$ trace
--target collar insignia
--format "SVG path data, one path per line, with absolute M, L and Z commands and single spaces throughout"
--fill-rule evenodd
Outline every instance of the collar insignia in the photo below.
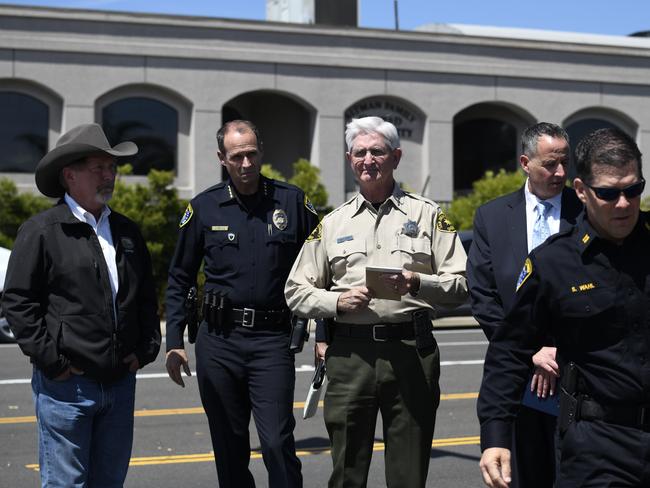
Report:
M 591 236 L 587 233 L 581 238 L 582 243 L 586 245 L 588 243 L 591 238 Z

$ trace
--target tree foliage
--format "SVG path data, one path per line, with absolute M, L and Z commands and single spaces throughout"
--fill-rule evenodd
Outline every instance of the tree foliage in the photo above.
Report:
M 486 172 L 483 178 L 474 182 L 472 192 L 465 196 L 459 197 L 453 200 L 446 211 L 448 217 L 457 229 L 462 230 L 472 228 L 475 211 L 481 205 L 493 199 L 516 190 L 522 186 L 526 178 L 525 174 L 521 171 L 507 172 L 502 169 L 497 173 L 490 171 Z
M 20 225 L 31 216 L 52 206 L 52 200 L 42 196 L 31 193 L 19 193 L 15 183 L 11 180 L 3 177 L 0 181 L 0 246 L 11 249 L 15 240 Z
M 262 165 L 261 172 L 266 177 L 290 183 L 302 189 L 320 214 L 326 213 L 332 209 L 328 207 L 328 194 L 326 188 L 320 181 L 320 169 L 310 164 L 308 160 L 301 158 L 293 164 L 293 175 L 288 179 L 281 173 L 269 164 Z
M 125 215 L 135 222 L 139 227 L 147 244 L 152 260 L 153 273 L 161 309 L 164 302 L 164 295 L 166 288 L 169 263 L 174 251 L 178 233 L 178 222 L 187 202 L 179 198 L 177 191 L 172 185 L 174 177 L 173 172 L 165 171 L 151 170 L 147 176 L 147 185 L 126 183 L 121 176 L 129 174 L 132 170 L 129 164 L 120 167 L 118 178 L 116 182 L 114 195 L 110 203 L 111 208 Z

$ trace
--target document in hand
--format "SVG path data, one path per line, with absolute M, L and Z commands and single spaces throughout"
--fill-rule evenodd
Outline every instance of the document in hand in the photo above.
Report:
M 402 268 L 394 267 L 370 266 L 366 266 L 366 287 L 372 291 L 374 297 L 377 298 L 400 301 L 402 296 L 384 283 L 381 278 L 382 274 L 402 274 Z
M 322 390 L 324 390 L 324 385 L 326 378 L 325 374 L 326 369 L 324 360 L 319 360 L 317 365 L 315 371 L 305 403 L 303 411 L 303 419 L 307 419 L 313 417 L 317 410 Z

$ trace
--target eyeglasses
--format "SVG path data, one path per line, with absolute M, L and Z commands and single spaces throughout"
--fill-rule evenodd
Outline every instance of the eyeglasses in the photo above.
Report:
M 641 179 L 640 181 L 624 188 L 602 187 L 596 187 L 586 184 L 586 186 L 593 190 L 598 198 L 605 201 L 614 201 L 619 199 L 621 193 L 623 193 L 627 199 L 631 199 L 641 195 L 645 186 L 645 180 Z
M 365 158 L 367 153 L 369 152 L 373 158 L 380 159 L 385 157 L 389 154 L 384 148 L 375 147 L 371 148 L 359 148 L 352 151 L 352 157 L 356 160 L 360 160 Z

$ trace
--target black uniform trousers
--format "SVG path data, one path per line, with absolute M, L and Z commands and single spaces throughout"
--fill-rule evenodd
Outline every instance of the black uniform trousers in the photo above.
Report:
M 513 429 L 514 447 L 512 454 L 513 478 L 510 488 L 552 488 L 555 480 L 556 466 L 556 451 L 555 446 L 556 424 L 557 417 L 522 405 L 519 410 Z
M 269 488 L 302 487 L 301 464 L 295 453 L 293 405 L 295 376 L 294 358 L 288 347 L 288 324 L 286 330 L 255 330 L 237 326 L 223 330 L 210 328 L 203 321 L 197 335 L 196 348 L 197 376 L 201 399 L 208 418 L 220 488 L 249 488 L 255 486 L 253 477 L 248 468 L 250 457 L 249 423 L 252 410 L 261 445 L 262 455 L 269 477 L 268 484 Z
M 560 468 L 556 488 L 597 488 L 645 488 L 650 486 L 650 433 L 640 429 L 612 424 L 600 420 L 588 421 L 581 420 L 571 424 L 561 439 L 561 455 Z

